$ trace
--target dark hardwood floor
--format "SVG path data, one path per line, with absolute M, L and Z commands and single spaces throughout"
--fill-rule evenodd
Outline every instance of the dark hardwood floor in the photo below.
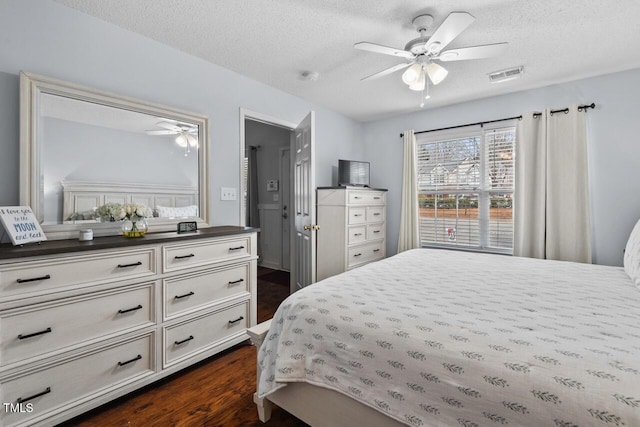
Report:
M 303 427 L 307 425 L 279 408 L 274 408 L 270 422 L 265 425 L 259 421 L 253 397 L 256 386 L 256 348 L 246 342 L 135 392 L 122 397 L 61 425 L 66 427 L 73 426 L 89 427 L 114 426 L 144 427 L 151 426 L 189 426 L 254 427 L 264 426 Z M 288 278 L 280 272 L 274 274 L 274 270 L 258 268 L 258 323 L 271 318 L 280 303 L 289 293 Z

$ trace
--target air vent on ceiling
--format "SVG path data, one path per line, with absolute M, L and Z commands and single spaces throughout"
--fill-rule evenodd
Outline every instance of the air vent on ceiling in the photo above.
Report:
M 496 83 L 503 82 L 515 79 L 521 77 L 523 70 L 524 66 L 521 66 L 489 73 L 488 76 L 491 83 Z

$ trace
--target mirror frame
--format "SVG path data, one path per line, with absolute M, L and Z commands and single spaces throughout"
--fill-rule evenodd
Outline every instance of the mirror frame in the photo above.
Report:
M 20 205 L 30 206 L 41 223 L 44 217 L 44 177 L 42 173 L 42 147 L 40 143 L 39 114 L 42 94 L 51 94 L 137 112 L 190 123 L 198 126 L 199 132 L 198 161 L 198 194 L 199 210 L 198 227 L 208 227 L 210 223 L 210 213 L 208 195 L 209 169 L 208 151 L 209 145 L 209 121 L 206 116 L 162 105 L 51 78 L 31 73 L 20 72 L 20 161 L 19 165 L 20 177 L 19 185 Z M 121 233 L 121 223 L 97 223 L 42 225 L 43 230 L 47 238 L 51 240 L 77 238 L 80 229 L 92 228 L 96 236 L 116 235 Z M 177 231 L 177 223 L 186 219 L 164 219 L 154 218 L 150 223 L 150 232 Z

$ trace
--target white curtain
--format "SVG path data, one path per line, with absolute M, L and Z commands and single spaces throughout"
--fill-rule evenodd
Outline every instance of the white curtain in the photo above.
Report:
M 420 248 L 417 188 L 416 147 L 416 142 L 415 135 L 413 130 L 404 131 L 404 147 L 403 170 L 401 207 L 400 227 L 398 245 L 398 253 L 411 249 Z
M 591 263 L 590 222 L 588 187 L 588 168 L 585 113 L 577 111 L 577 105 L 572 105 L 567 113 L 545 111 L 535 119 L 532 113 L 526 113 L 516 127 L 516 160 L 515 171 L 516 179 L 514 215 L 514 255 L 539 258 Z

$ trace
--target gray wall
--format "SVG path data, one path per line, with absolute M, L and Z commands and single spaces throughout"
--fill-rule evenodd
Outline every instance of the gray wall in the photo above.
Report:
M 370 123 L 365 126 L 365 157 L 371 161 L 372 181 L 381 186 L 389 188 L 388 201 L 388 236 L 387 251 L 388 255 L 396 253 L 400 211 L 402 162 L 402 141 L 399 135 L 405 129 L 423 130 L 519 115 L 526 112 L 546 108 L 563 108 L 573 103 L 597 103 L 597 108 L 587 112 L 592 224 L 593 258 L 595 263 L 609 265 L 622 265 L 622 252 L 631 229 L 640 216 L 640 146 L 638 142 L 637 117 L 640 110 L 640 69 L 587 79 L 425 111 Z
M 22 70 L 44 75 L 203 114 L 210 118 L 210 204 L 213 225 L 240 224 L 239 201 L 220 201 L 220 187 L 235 187 L 240 192 L 239 116 L 241 107 L 291 122 L 299 122 L 311 110 L 316 111 L 316 185 L 330 185 L 332 168 L 340 155 L 354 157 L 362 155 L 361 134 L 364 125 L 323 107 L 293 96 L 139 35 L 48 0 L 1 0 L 0 5 L 0 137 L 0 205 L 18 204 L 18 74 Z

